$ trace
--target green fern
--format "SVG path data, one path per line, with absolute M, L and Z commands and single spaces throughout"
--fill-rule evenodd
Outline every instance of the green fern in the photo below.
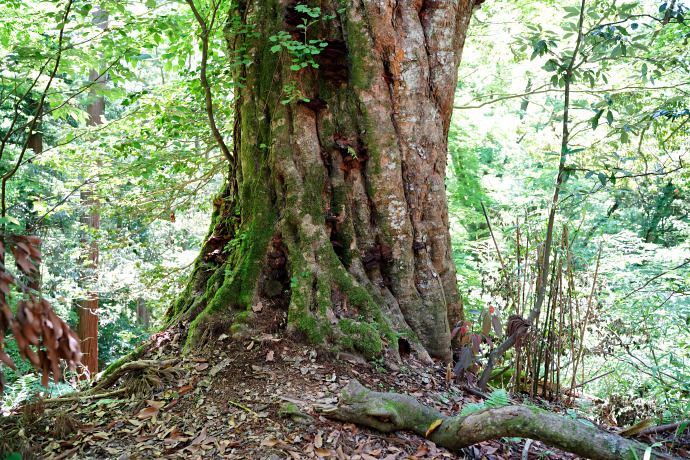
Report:
M 486 408 L 486 405 L 482 403 L 470 403 L 463 408 L 459 415 L 462 416 L 468 415 L 472 413 L 478 412 Z
M 492 407 L 510 405 L 511 402 L 505 389 L 499 389 L 494 391 L 486 402 L 486 405 Z
M 463 408 L 459 415 L 459 416 L 463 416 L 478 412 L 488 407 L 504 406 L 512 404 L 505 389 L 498 389 L 493 392 L 490 396 L 485 403 L 473 403 L 469 404 Z

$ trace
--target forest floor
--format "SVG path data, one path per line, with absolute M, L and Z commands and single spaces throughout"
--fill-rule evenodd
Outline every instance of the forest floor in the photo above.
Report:
M 319 416 L 313 410 L 313 404 L 335 404 L 342 388 L 353 377 L 372 390 L 405 393 L 449 415 L 456 415 L 465 404 L 482 402 L 482 398 L 469 393 L 453 383 L 446 384 L 446 367 L 440 364 L 428 366 L 407 355 L 401 368 L 392 369 L 379 362 L 369 363 L 345 353 L 335 356 L 329 351 L 311 346 L 274 330 L 268 310 L 260 323 L 265 331 L 243 341 L 234 341 L 224 335 L 215 338 L 195 353 L 182 354 L 181 331 L 171 330 L 153 335 L 141 359 L 174 360 L 167 366 L 136 371 L 119 380 L 108 397 L 70 397 L 57 402 L 36 402 L 0 423 L 0 439 L 29 459 L 31 450 L 36 458 L 62 459 L 66 458 L 91 459 L 216 458 L 266 460 L 319 458 L 344 460 L 403 459 L 572 459 L 579 458 L 537 442 L 531 443 L 525 454 L 525 439 L 501 439 L 481 443 L 454 454 L 410 432 L 381 433 L 351 424 L 343 424 Z M 689 439 L 675 440 L 674 455 L 685 455 Z

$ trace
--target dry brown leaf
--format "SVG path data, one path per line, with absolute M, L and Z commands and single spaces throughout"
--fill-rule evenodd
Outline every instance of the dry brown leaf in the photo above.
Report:
M 167 404 L 163 401 L 147 400 L 144 401 L 151 407 L 154 407 L 158 409 L 160 409 Z
M 55 456 L 55 460 L 62 460 L 67 458 L 71 458 L 77 451 L 79 447 L 75 447 L 67 451 L 56 457 Z
M 429 450 L 427 445 L 423 443 L 419 446 L 419 447 L 417 451 L 414 455 L 416 457 L 418 457 L 429 454 Z
M 205 440 L 207 437 L 207 431 L 206 427 L 204 427 L 199 435 L 192 441 L 191 445 L 193 446 L 198 444 Z
M 137 415 L 138 418 L 142 420 L 150 418 L 155 415 L 159 413 L 159 408 L 153 407 L 149 407 L 142 409 Z
M 336 456 L 338 459 L 339 460 L 346 460 L 350 458 L 343 452 L 342 447 L 343 446 L 338 446 L 338 447 L 336 450 Z
M 487 455 L 491 455 L 495 454 L 498 450 L 498 449 L 499 448 L 495 447 L 488 446 L 484 451 L 485 454 Z
M 192 389 L 193 389 L 193 387 L 189 385 L 185 385 L 185 386 L 180 387 L 178 391 L 179 396 L 182 396 Z

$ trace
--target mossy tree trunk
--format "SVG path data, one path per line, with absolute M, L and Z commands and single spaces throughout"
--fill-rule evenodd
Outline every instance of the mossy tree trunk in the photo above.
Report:
M 234 153 L 237 165 L 223 191 L 216 197 L 212 226 L 186 293 L 169 312 L 169 318 L 191 318 L 190 342 L 228 328 L 240 336 L 251 321 L 251 305 L 282 305 L 287 311 L 287 327 L 304 333 L 315 342 L 326 342 L 373 358 L 388 349 L 394 358 L 401 338 L 423 357 L 451 358 L 449 326 L 462 318 L 450 241 L 445 184 L 447 141 L 459 62 L 469 20 L 476 0 L 371 2 L 325 0 L 307 4 L 311 8 L 320 7 L 320 19 L 309 26 L 305 35 L 297 26 L 312 19 L 296 3 L 271 0 L 241 1 L 228 20 L 228 45 L 234 56 L 246 59 L 232 68 L 237 87 Z M 269 39 L 283 31 L 291 35 L 285 39 L 327 44 L 314 58 L 318 68 L 309 65 L 296 71 L 289 68 L 304 60 L 282 48 L 280 52 L 271 49 L 282 42 Z

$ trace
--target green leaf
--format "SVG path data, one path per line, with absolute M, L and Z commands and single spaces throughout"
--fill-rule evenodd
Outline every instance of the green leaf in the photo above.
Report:
M 8 224 L 20 225 L 20 222 L 16 219 L 10 216 L 6 216 L 4 217 L 0 217 L 0 225 L 6 224 L 10 223 Z
M 290 69 L 294 71 L 299 71 L 301 68 L 301 66 L 297 64 L 294 64 L 290 66 Z
M 272 53 L 276 53 L 280 51 L 282 47 L 280 44 L 278 44 L 271 47 L 270 50 Z
M 602 185 L 602 186 L 606 186 L 607 178 L 605 174 L 600 172 L 599 174 L 598 172 L 598 178 Z
M 154 8 L 158 5 L 157 4 L 156 0 L 146 0 L 145 5 L 148 8 Z
M 613 113 L 609 110 L 606 117 L 607 121 L 610 127 L 612 125 L 614 118 Z
M 591 123 L 592 125 L 592 130 L 596 130 L 596 129 L 598 126 L 599 120 L 604 111 L 604 109 L 602 109 L 597 112 L 597 113 L 592 119 Z

